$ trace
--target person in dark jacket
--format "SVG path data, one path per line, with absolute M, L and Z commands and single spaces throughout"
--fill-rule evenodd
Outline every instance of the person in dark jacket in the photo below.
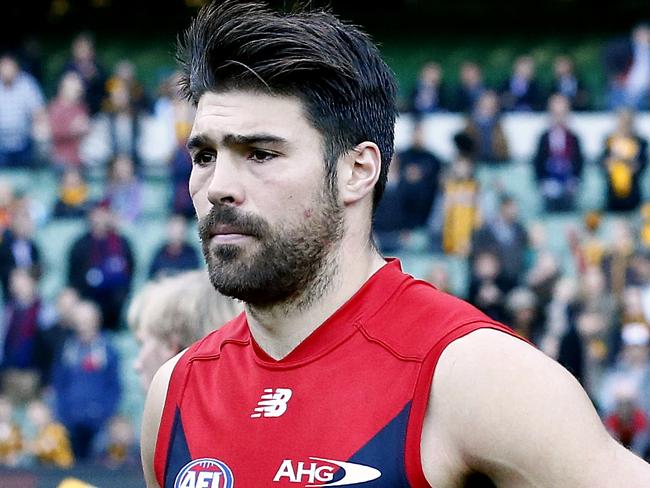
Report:
M 167 239 L 156 252 L 150 266 L 149 277 L 153 279 L 174 275 L 180 272 L 199 268 L 200 264 L 199 257 L 196 249 L 187 242 L 187 224 L 185 218 L 180 215 L 174 215 L 168 220 L 167 231 Z
M 79 304 L 75 314 L 75 334 L 65 342 L 61 357 L 54 367 L 53 384 L 55 395 L 57 416 L 69 431 L 73 450 L 76 459 L 85 460 L 91 455 L 94 441 L 97 435 L 116 412 L 121 394 L 117 354 L 107 337 L 100 332 L 101 316 L 98 308 L 91 302 L 86 301 Z
M 582 174 L 584 160 L 579 139 L 575 133 L 568 128 L 568 117 L 570 113 L 570 107 L 568 99 L 562 95 L 556 94 L 549 99 L 548 109 L 551 120 L 550 127 L 540 136 L 533 162 L 536 179 L 540 187 L 546 210 L 550 212 L 570 211 L 575 209 L 575 199 L 579 186 Z
M 70 286 L 78 291 L 81 296 L 92 301 L 98 305 L 102 313 L 104 327 L 115 330 L 119 327 L 122 310 L 130 289 L 134 268 L 134 259 L 130 244 L 115 228 L 114 217 L 110 210 L 108 201 L 102 201 L 89 212 L 89 231 L 84 234 L 72 245 L 69 255 L 68 281 Z
M 26 270 L 36 276 L 40 275 L 41 265 L 41 253 L 33 238 L 33 224 L 31 216 L 25 211 L 14 212 L 10 230 L 6 230 L 0 239 L 0 284 L 2 288 L 2 292 L 5 297 L 8 295 L 9 276 L 14 269 L 18 268 Z

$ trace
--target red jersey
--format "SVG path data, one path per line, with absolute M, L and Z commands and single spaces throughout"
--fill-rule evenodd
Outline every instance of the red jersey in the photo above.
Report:
M 244 313 L 189 348 L 179 360 L 171 376 L 156 445 L 154 465 L 157 479 L 162 488 L 303 487 L 335 486 L 386 487 L 428 487 L 420 462 L 420 438 L 435 367 L 443 350 L 453 341 L 479 328 L 490 328 L 513 334 L 509 328 L 495 322 L 474 307 L 402 272 L 398 260 L 393 260 L 376 272 L 357 293 L 283 360 L 273 360 L 253 341 Z

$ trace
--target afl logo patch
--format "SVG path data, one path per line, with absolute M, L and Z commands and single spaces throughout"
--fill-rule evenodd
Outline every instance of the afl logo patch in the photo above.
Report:
M 233 475 L 229 467 L 221 461 L 211 458 L 202 458 L 190 462 L 181 469 L 176 478 L 174 484 L 174 488 L 233 488 L 234 484 Z

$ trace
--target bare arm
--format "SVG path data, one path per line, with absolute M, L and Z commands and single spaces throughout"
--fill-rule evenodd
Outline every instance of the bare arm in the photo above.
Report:
M 154 467 L 154 458 L 156 442 L 166 396 L 169 382 L 174 368 L 184 351 L 183 351 L 165 363 L 158 371 L 154 377 L 148 391 L 143 416 L 141 434 L 141 456 L 145 479 L 147 488 L 160 488 L 155 476 Z
M 442 439 L 448 463 L 456 473 L 448 479 L 460 480 L 459 474 L 477 470 L 489 476 L 499 487 L 598 488 L 640 488 L 650 486 L 650 466 L 614 441 L 607 433 L 589 399 L 576 380 L 558 364 L 524 342 L 497 331 L 484 329 L 474 332 L 450 345 L 442 355 L 437 367 L 422 438 L 422 458 L 425 475 L 430 482 L 440 479 L 439 470 L 440 456 L 435 455 L 437 447 L 426 436 Z

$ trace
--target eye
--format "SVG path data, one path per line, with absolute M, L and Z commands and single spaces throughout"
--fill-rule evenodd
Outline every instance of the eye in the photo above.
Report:
M 202 150 L 195 154 L 192 159 L 194 164 L 199 166 L 203 166 L 207 165 L 216 161 L 216 154 L 213 152 Z
M 248 159 L 256 162 L 261 163 L 269 161 L 277 157 L 277 155 L 268 151 L 257 149 L 250 151 Z

